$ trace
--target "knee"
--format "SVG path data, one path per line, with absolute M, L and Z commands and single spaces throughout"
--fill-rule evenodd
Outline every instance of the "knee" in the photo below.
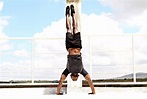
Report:
M 71 28 L 68 26 L 66 26 L 66 29 L 69 30 Z
M 71 33 L 71 29 L 67 27 L 67 32 Z

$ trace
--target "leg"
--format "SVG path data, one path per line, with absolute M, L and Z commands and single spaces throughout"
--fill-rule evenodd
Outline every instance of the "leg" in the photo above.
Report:
M 78 31 L 78 22 L 76 21 L 75 14 L 75 10 L 73 5 L 70 6 L 71 10 L 72 22 L 73 33 L 76 34 Z
M 69 11 L 70 9 L 68 5 L 66 8 L 66 26 L 67 32 L 70 32 L 71 34 L 71 23 Z

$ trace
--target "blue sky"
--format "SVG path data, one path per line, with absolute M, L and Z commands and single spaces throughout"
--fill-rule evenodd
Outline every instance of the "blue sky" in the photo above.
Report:
M 49 25 L 51 25 L 52 22 L 57 21 L 62 18 L 65 17 L 64 14 L 65 4 L 64 0 L 57 1 L 51 0 L 5 0 L 4 3 L 3 8 L 1 12 L 1 16 L 10 16 L 10 18 L 8 21 L 9 24 L 3 30 L 5 34 L 11 37 L 31 37 L 37 32 L 41 32 L 43 28 Z M 112 10 L 108 7 L 102 6 L 98 1 L 94 0 L 91 3 L 91 0 L 83 0 L 82 5 L 82 13 L 90 14 L 95 13 L 95 14 L 99 14 L 102 12 L 107 12 Z
M 65 4 L 61 3 L 52 2 L 48 0 L 7 0 L 4 2 L 4 6 L 3 9 L 1 13 L 1 15 L 5 16 L 9 16 L 11 17 L 9 20 L 9 24 L 6 28 L 5 26 L 4 33 L 5 31 L 6 35 L 13 37 L 32 37 L 34 33 L 39 32 L 37 31 L 42 31 L 43 28 L 51 24 L 51 22 L 58 20 L 64 15 L 63 13 L 64 5 Z
M 147 0 L 82 0 L 81 27 L 82 27 L 83 47 L 82 54 L 84 58 L 85 68 L 89 71 L 88 67 L 89 57 L 89 43 L 86 36 L 92 35 L 96 35 L 91 42 L 94 50 L 100 51 L 99 53 L 95 51 L 92 57 L 96 60 L 92 60 L 93 65 L 98 65 L 99 71 L 103 73 L 112 72 L 112 77 L 114 74 L 120 74 L 119 71 L 124 71 L 121 73 L 128 73 L 132 72 L 132 67 L 119 68 L 120 65 L 128 66 L 132 65 L 131 53 L 125 52 L 122 53 L 117 51 L 132 51 L 132 44 L 131 46 L 132 37 L 129 35 L 146 35 L 147 32 Z M 61 53 L 61 56 L 49 54 L 48 56 L 44 55 L 35 55 L 35 62 L 37 70 L 41 70 L 44 72 L 40 75 L 43 77 L 47 77 L 48 73 L 47 68 L 51 68 L 57 66 L 54 70 L 50 71 L 58 74 L 57 78 L 62 71 L 63 70 L 56 70 L 56 68 L 65 68 L 65 62 L 66 64 L 65 55 L 66 51 L 64 42 L 63 37 L 64 39 L 66 31 L 65 24 L 65 0 L 0 0 L 0 38 L 5 37 L 36 37 L 43 38 L 63 38 L 56 41 L 52 40 L 39 41 L 35 41 L 34 49 L 35 53 Z M 1 54 L 0 58 L 0 75 L 6 76 L 8 72 L 13 71 L 16 72 L 25 72 L 22 74 L 26 74 L 30 72 L 31 60 L 30 62 L 31 54 L 31 40 L 22 41 L 4 40 L 0 40 L 0 52 L 8 54 Z M 135 50 L 147 50 L 147 46 L 145 44 L 147 40 L 146 36 L 144 37 L 139 37 L 135 38 Z M 136 60 L 139 66 L 145 67 L 147 65 L 146 60 L 147 62 L 146 53 L 142 52 L 137 52 Z M 99 66 L 108 66 L 108 68 L 103 68 Z M 143 71 L 146 70 L 142 68 L 137 71 Z M 111 69 L 110 66 L 114 66 L 115 69 Z M 40 71 L 37 71 L 36 75 L 39 75 Z M 20 66 L 27 69 L 22 70 Z M 116 37 L 119 35 L 124 35 L 121 37 Z M 16 74 L 16 75 L 12 73 L 12 75 L 16 76 L 20 74 Z M 104 75 L 95 75 L 96 76 L 106 76 Z M 1 71 L 2 70 L 7 71 L 3 73 Z M 9 54 L 13 55 L 8 58 Z M 106 35 L 106 37 L 100 36 L 102 35 Z M 116 50 L 116 53 L 111 53 Z M 108 36 L 112 34 L 114 36 Z M 44 64 L 44 66 L 41 65 Z M 10 67 L 13 66 L 13 68 Z
M 52 22 L 57 21 L 64 17 L 65 1 L 63 0 L 23 0 L 6 0 L 2 1 L 2 0 L 0 1 L 4 3 L 1 13 L 1 16 L 9 16 L 8 25 L 5 27 L 3 31 L 7 36 L 12 37 L 32 37 L 35 33 L 40 32 L 44 29 L 43 28 L 48 26 L 51 25 Z M 112 12 L 112 8 L 108 6 L 104 5 L 103 5 L 97 0 L 83 0 L 82 3 L 82 13 L 87 14 L 87 15 L 94 14 L 98 15 L 104 12 L 107 13 Z M 133 29 L 134 28 L 124 28 L 126 29 L 125 31 Z

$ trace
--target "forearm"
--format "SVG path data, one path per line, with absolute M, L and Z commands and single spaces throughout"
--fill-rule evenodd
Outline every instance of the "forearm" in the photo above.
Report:
M 94 86 L 90 77 L 88 73 L 85 77 L 85 78 L 87 81 L 91 89 L 93 94 L 97 93 L 95 91 L 95 90 Z
M 88 83 L 91 89 L 93 94 L 95 94 L 95 89 L 93 84 L 91 80 L 89 81 L 88 82 Z
M 60 93 L 60 92 L 62 85 L 63 82 L 60 80 L 57 88 L 57 94 Z
M 62 84 L 66 78 L 67 77 L 63 74 L 62 74 L 58 85 L 57 88 L 57 93 L 56 91 L 57 94 L 61 92 L 60 91 L 62 86 Z

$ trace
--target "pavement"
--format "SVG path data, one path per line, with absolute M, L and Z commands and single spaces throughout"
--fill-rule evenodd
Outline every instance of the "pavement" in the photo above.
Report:
M 65 99 L 73 99 L 78 98 L 91 99 L 123 99 L 127 98 L 136 99 L 145 99 L 147 96 L 147 87 L 120 87 L 96 87 L 96 94 L 94 95 L 88 95 L 88 91 L 89 92 L 91 91 L 89 87 L 83 87 L 81 88 L 72 88 L 66 89 L 68 88 L 62 88 L 61 91 L 62 93 L 63 91 L 64 95 L 56 95 L 56 88 L 0 88 L 0 99 L 29 99 L 27 98 L 32 99 L 49 99 L 53 98 L 60 99 L 64 98 Z

